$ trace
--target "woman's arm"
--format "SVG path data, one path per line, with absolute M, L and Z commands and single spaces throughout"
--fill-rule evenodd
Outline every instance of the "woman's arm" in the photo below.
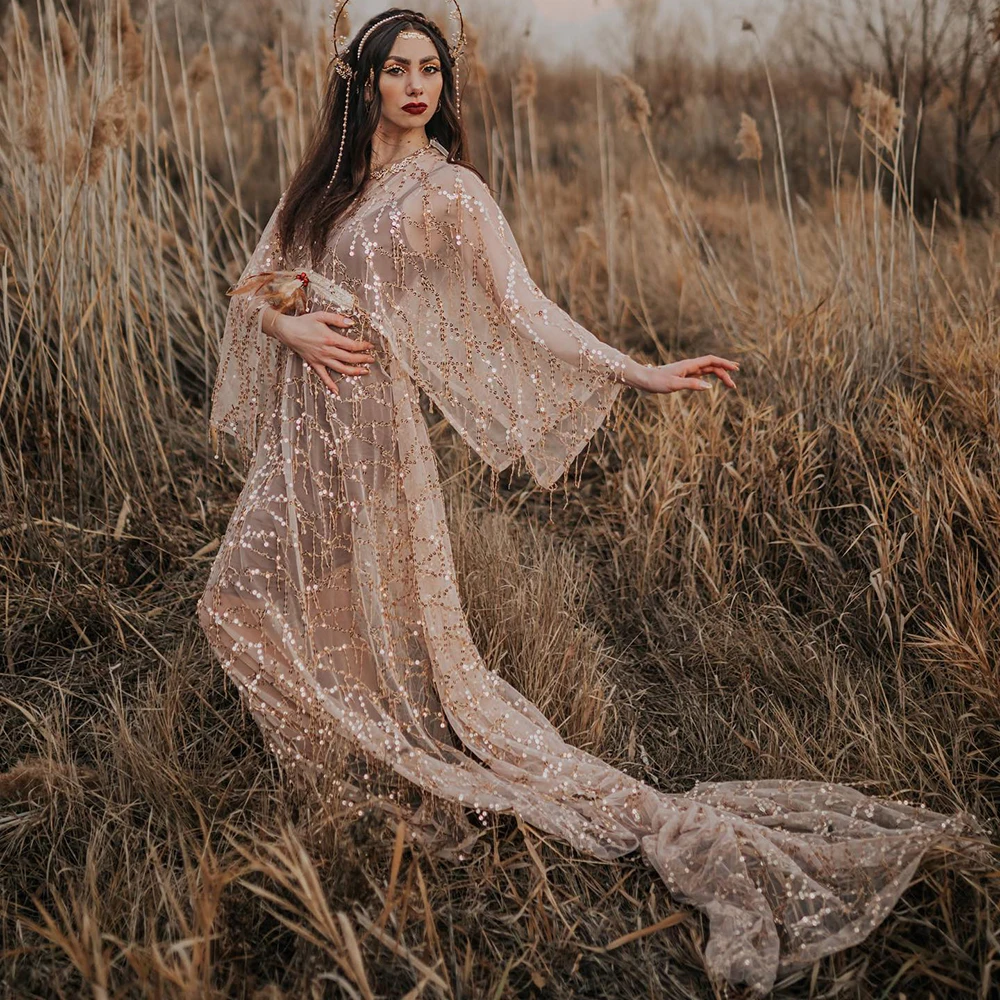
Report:
M 713 355 L 706 355 L 692 359 L 686 359 L 660 366 L 641 366 L 640 382 L 635 383 L 637 388 L 654 393 L 667 393 L 683 389 L 702 391 L 710 388 L 711 384 L 700 377 L 709 374 L 715 374 L 722 383 L 730 388 L 736 388 L 735 383 L 730 373 L 739 370 L 739 363 Z
M 738 370 L 738 363 L 712 355 L 656 366 L 643 364 L 595 336 L 543 293 L 530 275 L 504 215 L 483 181 L 470 171 L 448 165 L 442 168 L 442 175 L 449 178 L 451 191 L 438 190 L 437 199 L 445 198 L 421 234 L 429 252 L 441 249 L 442 240 L 457 245 L 462 267 L 467 269 L 497 312 L 497 320 L 517 334 L 542 346 L 548 354 L 576 368 L 603 369 L 609 379 L 649 392 L 664 393 L 683 389 L 706 390 L 712 385 L 699 376 L 715 375 L 728 387 L 735 388 L 730 372 Z M 445 225 L 433 225 L 434 215 Z

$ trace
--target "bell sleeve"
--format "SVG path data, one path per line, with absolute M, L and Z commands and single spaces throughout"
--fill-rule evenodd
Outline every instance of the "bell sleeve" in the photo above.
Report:
M 625 382 L 624 373 L 637 362 L 597 338 L 545 295 L 529 274 L 508 222 L 484 183 L 472 170 L 444 161 L 396 201 L 398 208 L 389 221 L 393 236 L 392 261 L 372 275 L 370 313 L 374 328 L 387 339 L 397 360 L 467 442 L 494 470 L 501 471 L 521 459 L 540 486 L 552 487 L 605 420 Z
M 210 412 L 210 424 L 218 430 L 234 435 L 245 463 L 253 453 L 262 424 L 273 410 L 280 387 L 279 379 L 285 348 L 280 342 L 264 333 L 261 324 L 266 303 L 258 296 L 238 295 L 230 298 L 222 337 Z M 259 272 L 284 269 L 285 263 L 276 233 L 278 215 L 284 200 L 283 194 L 267 223 L 238 283 Z

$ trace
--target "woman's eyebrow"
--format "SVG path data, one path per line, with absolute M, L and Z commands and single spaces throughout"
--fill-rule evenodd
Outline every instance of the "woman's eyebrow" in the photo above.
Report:
M 387 61 L 391 60 L 406 65 L 410 65 L 411 61 L 409 58 L 391 55 L 387 57 Z M 424 57 L 420 60 L 420 64 L 422 65 L 429 62 L 438 60 L 440 58 L 436 55 Z

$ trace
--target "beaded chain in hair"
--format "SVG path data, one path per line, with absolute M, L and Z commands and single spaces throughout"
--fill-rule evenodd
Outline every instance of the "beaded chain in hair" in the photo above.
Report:
M 340 18 L 349 0 L 341 0 L 335 12 L 329 16 L 333 19 L 334 71 L 347 82 L 340 143 L 335 167 L 325 188 L 328 192 L 339 171 L 346 139 L 351 87 L 355 72 L 339 49 L 337 30 Z M 459 79 L 457 61 L 466 41 L 461 8 L 456 0 L 452 0 L 454 8 L 448 16 L 459 21 L 459 28 L 456 39 L 447 46 L 453 69 L 457 117 L 461 114 Z M 436 28 L 428 18 L 411 13 L 399 13 L 382 19 L 371 25 L 358 42 L 356 57 L 359 65 L 362 50 L 370 35 L 385 23 L 402 19 Z M 423 36 L 424 32 L 402 32 L 399 34 L 406 37 Z

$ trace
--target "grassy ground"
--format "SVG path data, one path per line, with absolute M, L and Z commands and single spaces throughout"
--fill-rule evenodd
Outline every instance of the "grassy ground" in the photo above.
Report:
M 227 286 L 279 191 L 269 164 L 292 165 L 317 88 L 311 39 L 294 39 L 265 66 L 260 108 L 232 51 L 191 48 L 183 64 L 156 24 L 134 24 L 106 5 L 78 31 L 43 3 L 43 20 L 11 18 L 4 39 L 0 207 L 0 572 L 4 601 L 0 715 L 0 980 L 4 997 L 713 997 L 701 963 L 705 922 L 674 904 L 638 858 L 599 863 L 499 815 L 461 866 L 410 845 L 380 815 L 319 812 L 305 790 L 285 783 L 198 631 L 192 611 L 241 483 L 232 453 L 215 460 L 204 417 Z M 486 659 L 548 712 L 568 738 L 670 792 L 704 781 L 778 775 L 830 779 L 948 811 L 964 806 L 995 830 L 1000 788 L 1000 410 L 995 226 L 916 217 L 891 120 L 864 101 L 825 151 L 828 180 L 798 199 L 767 133 L 759 165 L 751 134 L 736 147 L 741 95 L 732 96 L 727 132 L 702 137 L 734 157 L 717 175 L 677 178 L 670 129 L 636 89 L 606 81 L 573 127 L 546 117 L 538 79 L 525 67 L 511 107 L 476 61 L 465 104 L 478 160 L 502 195 L 534 275 L 595 333 L 648 360 L 715 351 L 742 361 L 739 391 L 651 398 L 627 391 L 619 414 L 555 502 L 515 478 L 491 506 L 482 470 L 445 423 L 434 424 L 464 602 Z M 779 982 L 781 997 L 990 997 L 997 982 L 1000 868 L 937 851 L 891 915 L 865 943 Z

